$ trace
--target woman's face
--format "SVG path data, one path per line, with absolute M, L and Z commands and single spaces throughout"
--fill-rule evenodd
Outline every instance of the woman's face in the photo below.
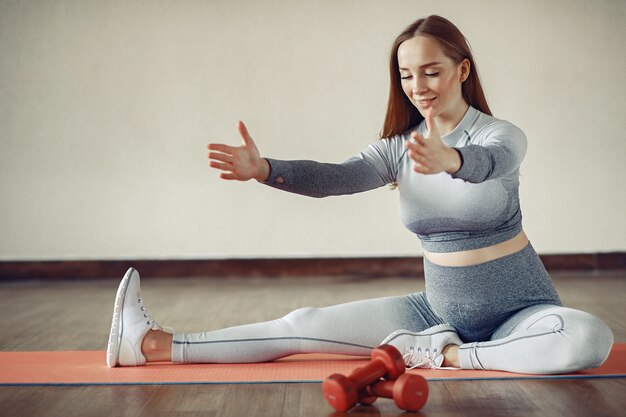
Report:
M 405 41 L 399 46 L 397 54 L 402 87 L 405 94 L 424 117 L 429 109 L 434 112 L 435 117 L 443 117 L 455 115 L 461 107 L 466 105 L 462 95 L 462 83 L 469 73 L 469 62 L 466 58 L 461 64 L 455 64 L 450 58 L 446 56 L 437 41 L 425 36 L 417 36 Z

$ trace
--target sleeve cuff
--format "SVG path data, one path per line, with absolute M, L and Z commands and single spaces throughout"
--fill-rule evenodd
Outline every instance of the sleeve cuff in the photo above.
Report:
M 282 161 L 269 158 L 265 158 L 268 163 L 270 167 L 270 173 L 267 179 L 261 183 L 274 187 L 279 188 L 282 186 L 291 182 L 292 174 L 290 164 L 286 161 Z
M 477 168 L 481 166 L 481 162 L 485 159 L 481 147 L 470 145 L 464 147 L 454 148 L 458 151 L 461 158 L 461 168 L 456 173 L 452 174 L 452 178 L 465 180 L 466 182 L 477 183 L 483 181 L 484 179 L 480 172 Z
M 462 148 L 454 148 L 458 153 L 461 160 L 461 166 L 459 170 L 452 174 L 453 179 L 454 178 L 465 179 L 469 173 L 470 170 L 467 163 L 467 159 L 464 154 L 464 149 Z

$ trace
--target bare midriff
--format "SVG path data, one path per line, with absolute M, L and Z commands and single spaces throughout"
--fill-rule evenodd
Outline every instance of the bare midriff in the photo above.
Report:
M 523 230 L 518 235 L 506 241 L 488 247 L 477 249 L 464 251 L 443 253 L 435 253 L 424 251 L 424 256 L 432 263 L 443 266 L 467 266 L 479 264 L 500 258 L 517 252 L 525 248 L 529 242 Z

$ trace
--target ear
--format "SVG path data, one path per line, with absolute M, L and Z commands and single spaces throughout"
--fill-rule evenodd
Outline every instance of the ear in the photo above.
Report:
M 464 59 L 459 65 L 460 73 L 460 82 L 462 83 L 468 79 L 471 69 L 471 65 L 469 60 L 468 59 Z

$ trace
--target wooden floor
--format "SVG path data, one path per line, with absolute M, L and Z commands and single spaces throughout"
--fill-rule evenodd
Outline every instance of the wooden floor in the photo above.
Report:
M 438 416 L 626 416 L 626 379 L 483 381 L 462 381 L 430 382 L 430 398 L 420 413 L 402 413 L 390 400 L 379 400 L 374 407 L 355 408 L 348 413 L 334 413 L 324 400 L 319 384 L 249 384 L 199 385 L 0 387 L 0 416 L 201 416 L 205 417 L 280 416 Z M 352 300 L 413 292 L 423 289 L 423 279 L 392 279 L 378 280 L 347 278 L 251 279 L 150 279 L 143 277 L 142 288 L 145 302 L 159 323 L 183 331 L 206 330 L 275 318 L 301 306 L 323 306 Z M 97 281 L 0 282 L 0 351 L 71 350 L 105 350 L 117 281 L 101 280 Z M 626 273 L 620 272 L 552 274 L 564 304 L 591 312 L 606 321 L 613 331 L 618 342 L 626 342 Z

